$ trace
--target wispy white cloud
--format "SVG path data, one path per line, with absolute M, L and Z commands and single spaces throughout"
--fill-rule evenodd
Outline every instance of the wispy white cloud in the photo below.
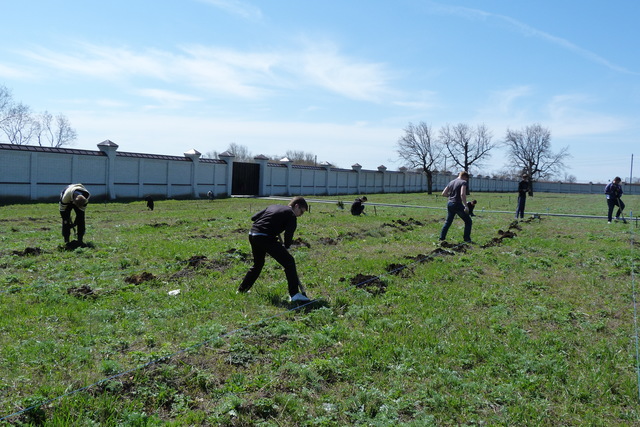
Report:
M 257 7 L 248 3 L 236 0 L 199 0 L 200 2 L 212 5 L 229 13 L 251 21 L 258 21 L 262 19 L 262 11 Z
M 155 51 L 148 51 L 143 54 L 137 53 L 127 48 L 116 48 L 84 43 L 79 45 L 79 49 L 70 53 L 41 48 L 26 49 L 18 52 L 23 56 L 52 69 L 87 77 L 97 78 L 103 80 L 116 80 L 135 75 L 167 80 L 166 67 L 162 64 L 171 63 L 171 54 Z
M 612 70 L 627 74 L 639 75 L 640 73 L 632 71 L 622 66 L 618 65 L 595 53 L 587 49 L 581 47 L 565 39 L 537 29 L 522 22 L 507 16 L 470 8 L 432 3 L 433 10 L 444 13 L 461 16 L 467 19 L 496 19 L 505 23 L 520 33 L 526 36 L 538 38 L 561 47 L 567 50 L 575 53 L 591 61 L 602 65 Z
M 548 113 L 549 123 L 554 136 L 561 137 L 591 136 L 609 133 L 617 133 L 631 128 L 633 124 L 630 120 L 624 117 L 617 116 L 589 110 L 585 107 L 596 102 L 590 96 L 582 94 L 564 94 L 555 96 L 550 100 L 546 108 Z
M 504 90 L 494 92 L 490 97 L 490 102 L 492 110 L 496 111 L 502 114 L 513 114 L 515 108 L 515 104 L 518 100 L 526 97 L 532 94 L 532 87 L 525 85 L 521 85 Z
M 295 57 L 289 58 L 299 62 L 302 67 L 303 77 L 312 85 L 323 88 L 351 99 L 364 101 L 379 102 L 385 97 L 393 93 L 390 87 L 391 74 L 386 65 L 382 63 L 375 63 L 354 59 L 340 53 L 336 47 L 329 43 L 320 43 L 309 45 L 299 58 Z
M 29 79 L 34 77 L 33 73 L 23 68 L 14 67 L 6 65 L 0 64 L 0 78 L 7 79 L 17 79 L 15 80 Z
M 81 43 L 77 50 L 63 52 L 40 48 L 24 50 L 20 53 L 39 65 L 70 74 L 107 81 L 133 81 L 138 78 L 152 79 L 189 90 L 195 88 L 218 94 L 224 94 L 245 98 L 262 98 L 282 89 L 302 90 L 310 85 L 350 99 L 377 102 L 394 92 L 390 89 L 391 73 L 384 64 L 355 59 L 341 53 L 335 46 L 326 43 L 308 44 L 299 49 L 283 49 L 279 51 L 249 52 L 200 45 L 183 47 L 175 52 L 155 50 L 145 50 L 135 51 L 129 48 L 120 48 Z
M 182 106 L 186 103 L 196 102 L 201 100 L 201 98 L 165 90 L 157 89 L 141 89 L 136 92 L 141 96 L 149 98 L 154 100 L 165 108 L 177 108 Z

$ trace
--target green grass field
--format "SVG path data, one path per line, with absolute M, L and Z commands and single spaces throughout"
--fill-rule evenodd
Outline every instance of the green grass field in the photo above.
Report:
M 462 221 L 456 218 L 444 247 L 437 243 L 445 215 L 443 197 L 423 194 L 370 194 L 365 217 L 352 217 L 347 210 L 353 196 L 313 197 L 310 211 L 299 219 L 293 253 L 312 304 L 297 309 L 288 302 L 286 281 L 281 267 L 270 258 L 250 295 L 234 293 L 252 260 L 247 236 L 251 215 L 270 204 L 287 201 L 243 198 L 208 201 L 156 201 L 156 209 L 148 212 L 143 202 L 88 204 L 86 248 L 63 250 L 57 204 L 0 205 L 0 425 L 105 426 L 201 425 L 328 426 L 359 425 L 498 425 L 583 426 L 640 425 L 634 297 L 640 271 L 640 244 L 638 222 L 607 224 L 605 219 L 572 216 L 606 216 L 606 203 L 602 195 L 537 194 L 527 200 L 527 212 L 543 214 L 514 224 L 515 195 L 474 193 L 471 197 L 478 200 L 471 245 L 462 245 Z M 640 214 L 640 196 L 625 196 L 626 213 Z M 344 211 L 334 201 L 343 200 Z

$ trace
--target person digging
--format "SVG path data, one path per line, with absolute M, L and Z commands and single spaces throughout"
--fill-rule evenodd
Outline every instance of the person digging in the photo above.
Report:
M 297 218 L 303 215 L 308 209 L 308 204 L 302 196 L 295 196 L 288 205 L 272 205 L 250 217 L 253 222 L 249 235 L 249 239 L 253 256 L 253 265 L 247 272 L 236 293 L 247 293 L 259 277 L 265 262 L 266 253 L 270 255 L 284 268 L 288 284 L 289 295 L 292 302 L 309 302 L 310 300 L 302 288 L 297 272 L 295 260 L 288 250 L 292 243 L 294 234 L 297 227 Z M 284 232 L 284 240 L 279 239 Z
M 85 219 L 85 210 L 90 197 L 89 191 L 81 184 L 72 184 L 63 189 L 60 195 L 59 209 L 62 220 L 62 234 L 66 247 L 82 247 L 86 246 L 83 240 L 86 228 Z M 70 243 L 70 236 L 72 227 L 77 233 L 77 240 Z M 73 210 L 75 213 L 75 219 L 73 222 L 70 215 Z

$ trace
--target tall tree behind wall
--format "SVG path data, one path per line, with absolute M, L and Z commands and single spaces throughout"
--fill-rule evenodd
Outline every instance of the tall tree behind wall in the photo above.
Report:
M 34 114 L 29 106 L 14 101 L 10 90 L 4 86 L 0 86 L 0 129 L 10 144 L 25 145 L 34 142 L 41 146 L 59 147 L 69 145 L 77 139 L 77 132 L 72 127 L 66 116 L 59 114 L 54 117 L 47 111 L 41 114 Z
M 539 124 L 534 124 L 519 130 L 515 130 L 507 129 L 504 143 L 508 148 L 508 157 L 510 161 L 510 166 L 521 170 L 523 174 L 527 174 L 532 180 L 547 179 L 560 175 L 566 167 L 565 160 L 570 157 L 567 146 L 563 148 L 557 153 L 551 152 L 551 133 L 549 129 L 544 127 Z
M 432 194 L 433 188 L 433 172 L 439 165 L 440 160 L 442 159 L 443 147 L 433 135 L 432 129 L 426 122 L 422 121 L 417 126 L 410 122 L 404 130 L 405 134 L 398 139 L 397 144 L 397 152 L 399 156 L 409 167 L 421 170 L 424 172 L 427 178 L 427 190 L 428 194 Z

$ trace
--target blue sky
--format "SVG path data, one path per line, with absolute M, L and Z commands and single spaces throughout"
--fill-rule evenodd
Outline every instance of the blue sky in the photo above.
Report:
M 400 166 L 395 145 L 408 123 L 428 122 L 436 132 L 445 124 L 487 125 L 496 143 L 502 140 L 507 128 L 520 129 L 537 122 L 551 130 L 553 152 L 569 146 L 568 172 L 582 182 L 606 182 L 615 176 L 629 177 L 632 153 L 635 157 L 634 176 L 640 177 L 640 58 L 638 54 L 640 2 L 633 0 L 611 2 L 486 0 L 432 1 L 421 0 L 285 1 L 204 0 L 120 1 L 67 0 L 63 1 L 5 1 L 0 29 L 0 84 L 11 89 L 14 99 L 30 106 L 36 112 L 64 113 L 79 134 L 73 147 L 95 150 L 98 143 L 108 138 L 120 145 L 119 151 L 180 155 L 193 148 L 203 153 L 225 150 L 231 142 L 246 146 L 252 154 L 282 155 L 288 150 L 303 150 L 345 169 L 357 162 L 369 170 L 383 164 L 393 171 Z M 470 172 L 487 174 L 505 167 L 504 151 L 497 149 L 483 167 Z

